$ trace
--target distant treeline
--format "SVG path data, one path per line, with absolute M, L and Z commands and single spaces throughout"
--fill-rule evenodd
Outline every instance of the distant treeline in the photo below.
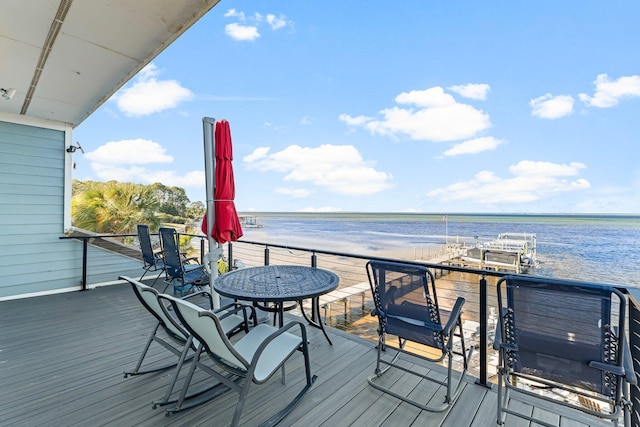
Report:
M 201 201 L 190 202 L 184 189 L 176 186 L 170 187 L 157 183 L 146 185 L 112 181 L 105 182 L 91 181 L 80 181 L 74 179 L 72 185 L 72 221 L 74 226 L 94 232 L 110 234 L 128 234 L 135 233 L 137 224 L 141 223 L 148 224 L 154 232 L 162 223 L 179 223 L 184 224 L 196 219 L 201 219 L 207 210 Z

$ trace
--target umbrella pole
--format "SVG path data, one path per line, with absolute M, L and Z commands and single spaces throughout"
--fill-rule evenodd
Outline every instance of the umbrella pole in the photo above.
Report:
M 215 147 L 214 128 L 216 123 L 215 118 L 203 117 L 204 152 L 205 164 L 206 194 L 207 224 L 207 235 L 209 252 L 204 259 L 210 273 L 210 285 L 213 304 L 213 308 L 216 309 L 220 307 L 220 297 L 213 289 L 213 283 L 218 274 L 217 262 L 221 258 L 223 249 L 221 245 L 213 239 L 212 234 L 215 218 L 215 209 L 213 200 L 215 185 Z

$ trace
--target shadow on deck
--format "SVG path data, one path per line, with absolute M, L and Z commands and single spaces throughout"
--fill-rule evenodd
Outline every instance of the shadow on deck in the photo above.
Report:
M 0 425 L 106 425 L 123 426 L 202 425 L 223 426 L 230 423 L 237 395 L 231 393 L 201 406 L 167 417 L 162 408 L 152 409 L 150 402 L 163 396 L 168 379 L 168 372 L 123 378 L 122 372 L 134 366 L 154 322 L 150 315 L 139 305 L 128 285 L 117 285 L 87 291 L 0 302 L 0 385 Z M 319 377 L 310 391 L 280 426 L 379 426 L 495 426 L 496 392 L 474 384 L 474 378 L 469 378 L 456 405 L 447 413 L 426 413 L 377 391 L 367 384 L 367 377 L 374 371 L 375 351 L 373 343 L 334 329 L 329 329 L 334 345 L 330 346 L 317 328 L 308 328 L 311 347 L 312 371 Z M 241 422 L 243 426 L 258 425 L 279 409 L 298 392 L 304 379 L 302 357 L 294 357 L 287 365 L 287 385 L 282 385 L 277 374 L 264 386 L 254 386 L 246 403 Z M 396 387 L 425 402 L 443 398 L 430 381 L 417 383 L 400 375 L 389 378 Z M 568 417 L 561 406 L 533 407 L 522 403 L 537 412 L 546 412 L 551 420 L 562 426 L 610 425 L 576 413 Z M 444 378 L 443 367 L 420 363 L 415 368 Z M 160 362 L 174 357 L 161 347 L 152 345 L 154 358 Z M 529 424 L 520 419 L 513 423 L 507 420 L 507 426 Z M 408 364 L 419 362 L 407 359 Z

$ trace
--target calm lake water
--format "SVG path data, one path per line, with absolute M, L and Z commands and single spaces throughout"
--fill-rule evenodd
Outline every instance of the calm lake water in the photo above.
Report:
M 537 237 L 537 255 L 540 265 L 535 274 L 554 277 L 640 287 L 640 216 L 570 215 L 484 215 L 464 214 L 446 215 L 446 222 L 442 214 L 284 214 L 255 214 L 263 227 L 257 229 L 245 228 L 243 239 L 319 249 L 325 249 L 362 254 L 376 254 L 392 252 L 405 253 L 412 251 L 417 255 L 436 245 L 443 245 L 446 241 L 462 243 L 472 247 L 477 241 L 481 243 L 496 238 L 499 233 L 512 232 L 536 233 Z

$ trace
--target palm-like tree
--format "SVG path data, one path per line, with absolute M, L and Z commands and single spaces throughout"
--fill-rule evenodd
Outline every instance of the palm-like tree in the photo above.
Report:
M 132 234 L 136 232 L 136 226 L 140 223 L 147 224 L 153 230 L 157 230 L 161 220 L 156 216 L 159 203 L 154 193 L 145 186 L 129 183 L 119 183 L 115 181 L 107 182 L 91 182 L 84 190 L 73 197 L 72 208 L 73 226 L 100 233 L 109 234 Z

